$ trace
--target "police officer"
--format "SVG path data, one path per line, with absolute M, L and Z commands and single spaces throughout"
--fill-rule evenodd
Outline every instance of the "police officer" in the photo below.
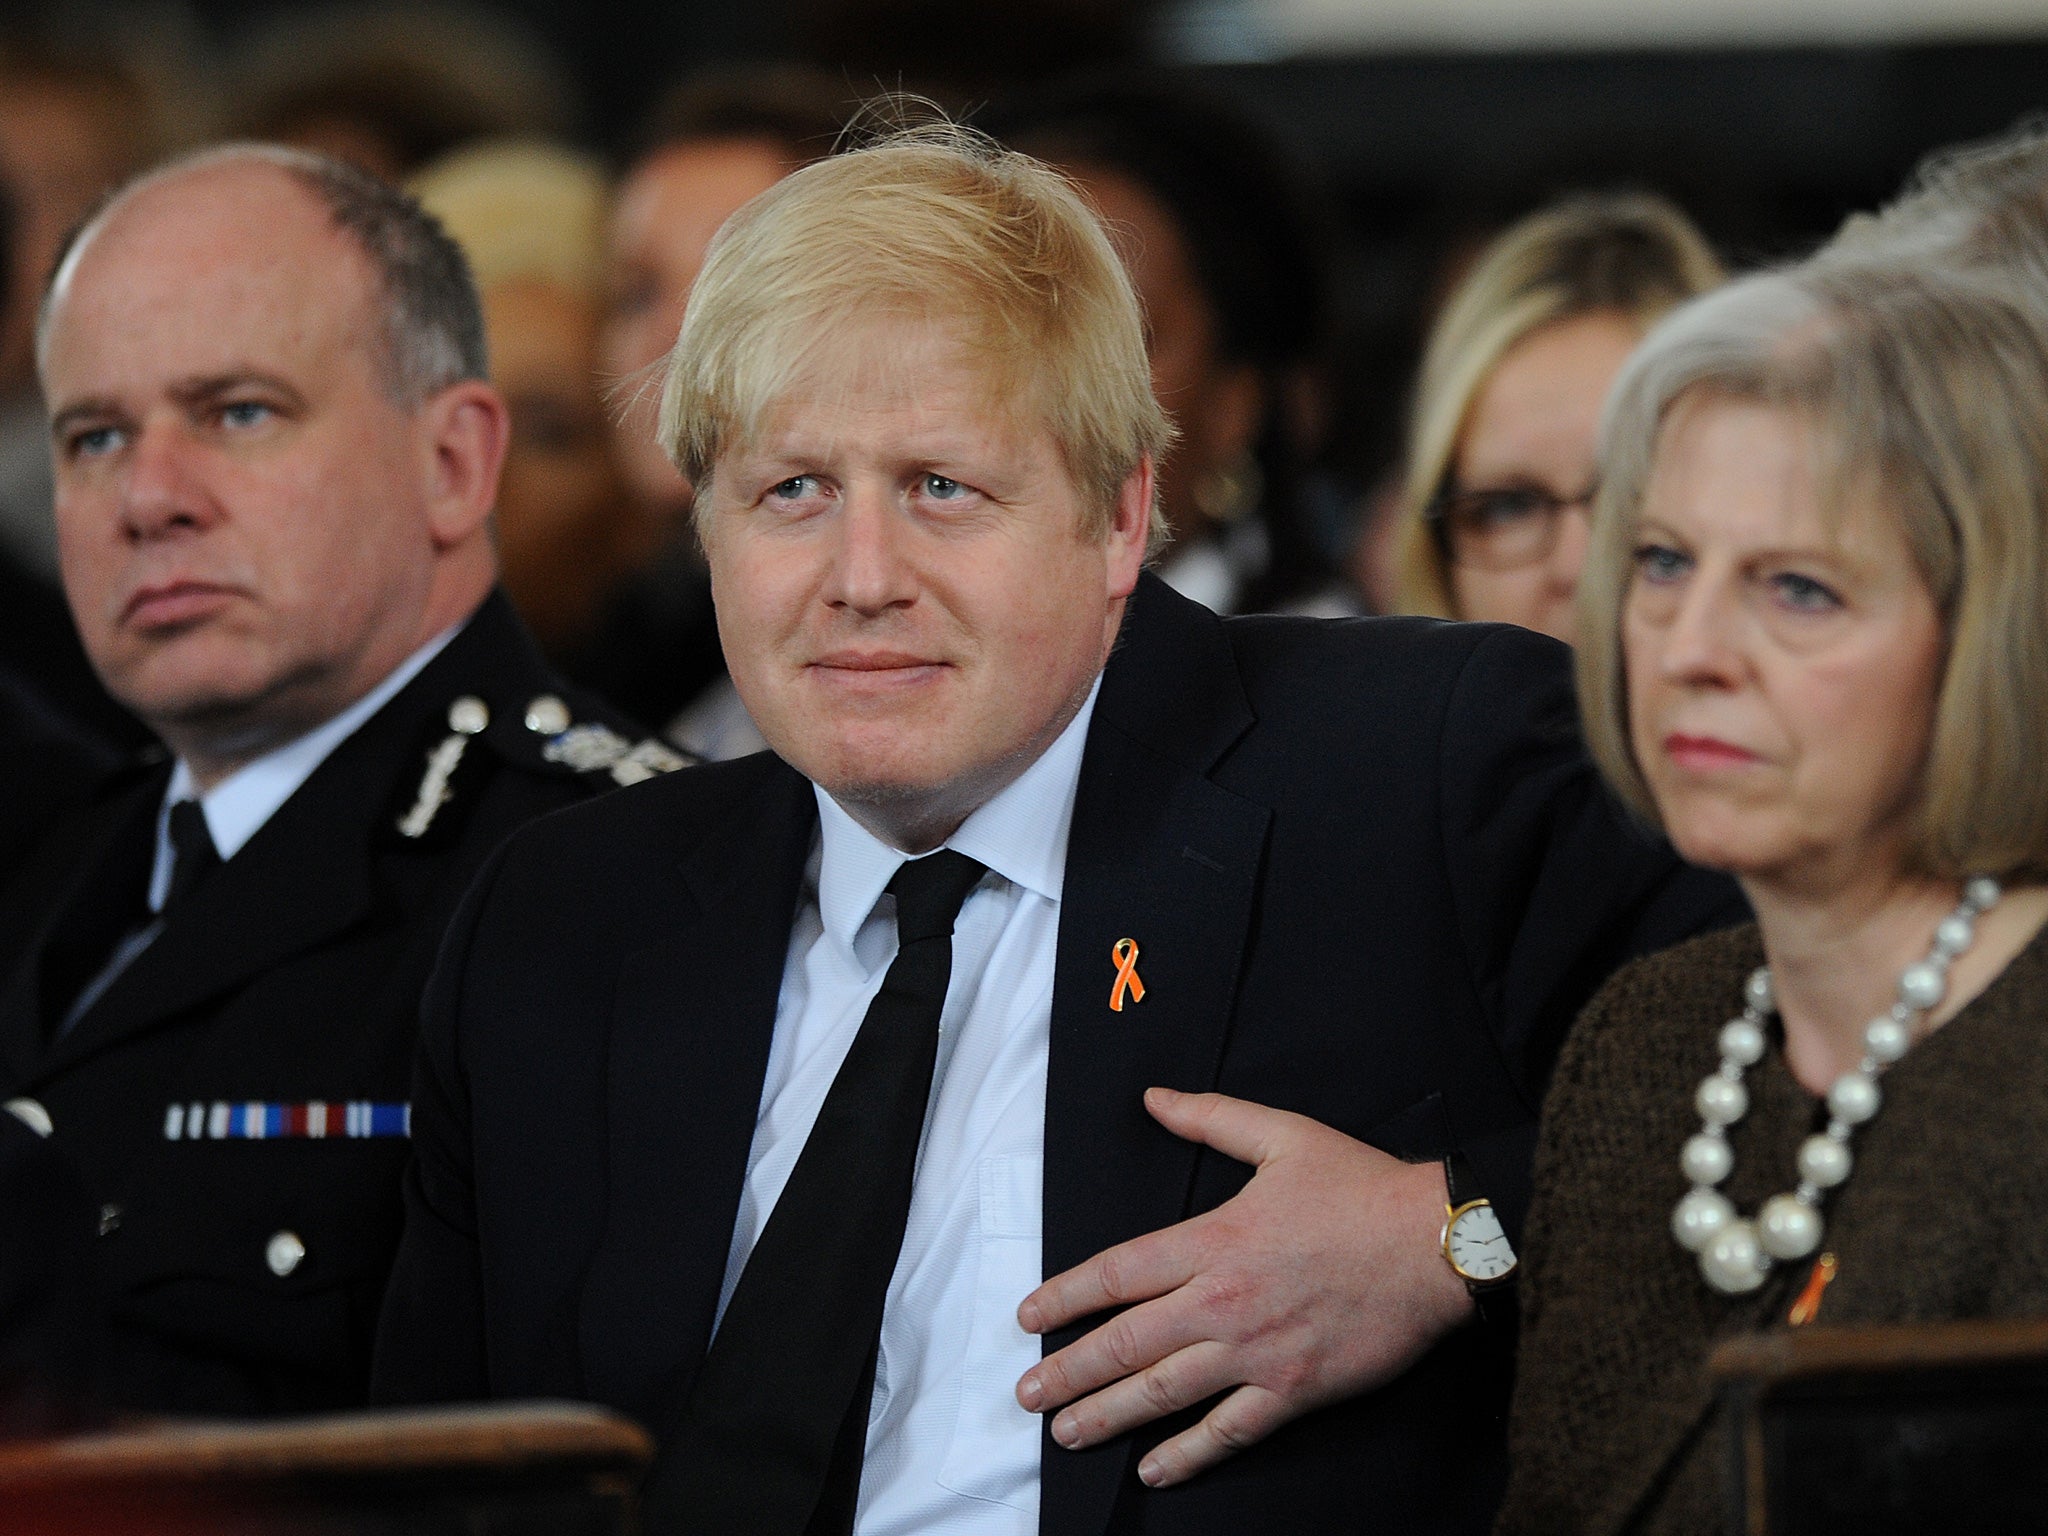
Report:
M 88 810 L 50 828 L 0 899 L 0 1100 L 66 1155 L 96 1208 L 95 1266 L 108 1329 L 106 1390 L 117 1407 L 238 1415 L 340 1408 L 363 1399 L 371 1335 L 398 1230 L 417 999 L 451 909 L 487 853 L 521 821 L 681 763 L 554 679 L 496 587 L 490 515 L 508 432 L 506 405 L 487 382 L 476 296 L 459 249 L 410 200 L 354 170 L 295 152 L 234 146 L 174 163 L 123 188 L 71 243 L 45 299 L 37 357 L 51 416 L 63 582 L 86 648 L 107 687 L 159 735 L 165 750 L 116 779 Z

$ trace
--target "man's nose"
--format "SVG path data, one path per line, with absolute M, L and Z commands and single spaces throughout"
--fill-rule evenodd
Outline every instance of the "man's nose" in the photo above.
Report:
M 851 486 L 847 490 L 839 519 L 838 538 L 827 595 L 829 601 L 862 614 L 876 614 L 914 599 L 918 590 L 908 545 L 914 533 L 892 495 L 881 487 Z
M 129 452 L 121 484 L 121 512 L 124 528 L 135 538 L 153 538 L 202 530 L 218 519 L 218 505 L 202 468 L 203 451 L 172 423 L 148 423 L 138 428 Z

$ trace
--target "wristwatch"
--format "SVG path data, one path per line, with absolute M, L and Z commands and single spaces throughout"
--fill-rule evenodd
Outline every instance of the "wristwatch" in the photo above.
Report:
M 1454 1150 L 1444 1158 L 1447 1194 L 1446 1217 L 1440 1240 L 1445 1260 L 1466 1285 L 1483 1320 L 1491 1321 L 1501 1290 L 1514 1280 L 1519 1262 L 1491 1202 L 1478 1192 L 1472 1169 L 1462 1153 Z

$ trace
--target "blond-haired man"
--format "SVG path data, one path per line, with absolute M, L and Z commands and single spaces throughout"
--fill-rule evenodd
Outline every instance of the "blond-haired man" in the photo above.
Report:
M 1102 229 L 1069 186 L 1036 162 L 938 128 L 903 135 L 797 172 L 734 216 L 697 285 L 666 380 L 663 436 L 692 482 L 732 677 L 774 752 L 689 774 L 515 840 L 474 889 L 431 987 L 408 1231 L 380 1337 L 381 1388 L 390 1399 L 563 1394 L 614 1404 L 656 1428 L 664 1450 L 647 1492 L 650 1529 L 712 1532 L 1482 1529 L 1497 1489 L 1503 1355 L 1436 1246 L 1453 1146 L 1504 1205 L 1517 1200 L 1544 1064 L 1584 992 L 1622 955 L 1698 925 L 1722 897 L 1625 828 L 1575 748 L 1562 651 L 1515 631 L 1218 620 L 1142 573 L 1155 525 L 1153 467 L 1170 430 L 1150 392 L 1138 306 Z M 1171 1491 L 1148 1445 L 1056 1415 L 1018 1306 L 1042 1279 L 1158 1227 L 1231 1203 L 1248 1173 L 1157 1123 L 1249 1157 L 1209 1089 L 1284 1106 L 1385 1150 L 1286 1117 L 1321 1197 L 1283 1169 L 1278 1182 L 1335 1218 L 1361 1311 L 1356 1359 L 1285 1394 L 1294 1422 L 1217 1473 Z M 1230 1349 L 1196 1347 L 1139 1419 L 1235 1388 L 1268 1397 Z M 1108 1335 L 1149 1360 L 1199 1284 L 1124 1314 Z

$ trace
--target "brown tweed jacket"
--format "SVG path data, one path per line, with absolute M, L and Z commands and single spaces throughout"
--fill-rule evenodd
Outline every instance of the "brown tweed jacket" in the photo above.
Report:
M 1718 1026 L 1740 1011 L 1742 981 L 1763 957 L 1754 925 L 1694 940 L 1622 970 L 1586 1009 L 1566 1046 L 1547 1101 L 1521 1280 L 1523 1328 L 1510 1431 L 1512 1468 L 1501 1533 L 1717 1532 L 1724 1437 L 1702 1367 L 1714 1343 L 1744 1330 L 1781 1327 L 1812 1266 L 1786 1265 L 1749 1298 L 1715 1294 L 1668 1232 L 1671 1209 L 1687 1188 L 1678 1151 L 1700 1124 L 1691 1102 L 1698 1081 L 1718 1065 Z M 1884 1107 L 1856 1138 L 1854 1172 L 1829 1205 L 1824 1247 L 1840 1265 L 1818 1313 L 1824 1323 L 1882 1323 L 2048 1313 L 2048 931 L 2044 930 L 1979 997 L 1883 1078 Z M 1825 1120 L 1817 1101 L 1788 1073 L 1777 1042 L 1747 1075 L 1752 1110 L 1730 1133 L 1737 1167 L 1724 1188 L 1744 1213 L 1795 1182 L 1796 1146 Z

